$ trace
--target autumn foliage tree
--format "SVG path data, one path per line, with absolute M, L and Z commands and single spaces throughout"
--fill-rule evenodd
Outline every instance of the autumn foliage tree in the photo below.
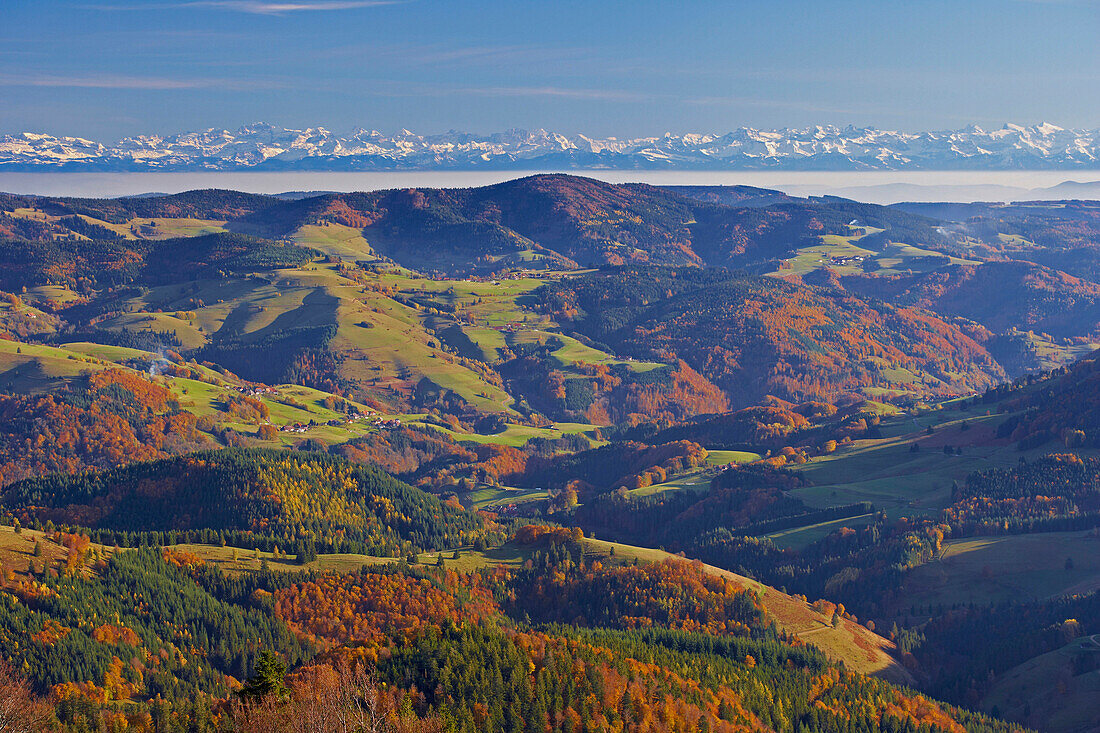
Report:
M 0 733 L 35 733 L 46 730 L 48 724 L 53 717 L 53 713 L 44 701 L 35 696 L 26 680 L 18 676 L 6 661 L 0 659 Z

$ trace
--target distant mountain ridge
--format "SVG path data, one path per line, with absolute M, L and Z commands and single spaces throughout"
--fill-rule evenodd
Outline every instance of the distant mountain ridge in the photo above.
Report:
M 594 138 L 542 130 L 513 130 L 485 135 L 455 132 L 424 136 L 405 130 L 392 135 L 362 128 L 341 136 L 322 127 L 292 129 L 259 122 L 233 131 L 216 129 L 162 136 L 127 137 L 111 145 L 78 137 L 62 137 L 30 132 L 0 135 L 0 171 L 63 170 L 114 171 L 326 170 L 337 171 L 476 169 L 521 170 L 585 169 L 782 170 L 935 170 L 1087 169 L 1100 167 L 1100 129 L 1066 129 L 1047 123 L 1027 127 L 1009 124 L 990 132 L 974 125 L 951 131 L 904 132 L 867 128 L 824 126 L 769 131 L 743 127 L 724 134 L 694 133 L 634 138 Z

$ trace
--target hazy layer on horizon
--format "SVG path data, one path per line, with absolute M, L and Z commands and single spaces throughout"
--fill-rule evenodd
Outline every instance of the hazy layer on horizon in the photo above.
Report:
M 844 172 L 738 171 L 724 172 L 702 171 L 569 170 L 561 173 L 585 176 L 612 183 L 641 182 L 656 185 L 746 185 L 776 189 L 798 196 L 833 195 L 882 204 L 904 201 L 996 201 L 1100 198 L 1100 171 L 892 171 Z M 176 193 L 192 189 L 218 188 L 270 194 L 297 191 L 362 191 L 418 187 L 473 187 L 493 184 L 537 173 L 510 171 L 412 171 L 406 172 L 240 172 L 0 173 L 0 190 L 7 193 L 86 197 L 114 197 L 153 193 Z

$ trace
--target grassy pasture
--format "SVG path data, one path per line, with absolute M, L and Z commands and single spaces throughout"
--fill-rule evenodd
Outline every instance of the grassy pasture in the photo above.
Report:
M 579 423 L 557 423 L 550 427 L 543 428 L 507 423 L 506 429 L 500 433 L 488 435 L 460 432 L 414 418 L 413 424 L 423 425 L 448 435 L 457 441 L 468 441 L 485 444 L 489 443 L 514 447 L 520 447 L 533 437 L 556 439 L 568 434 L 588 434 L 595 430 L 596 426 Z M 590 439 L 590 443 L 597 444 L 601 443 Z
M 53 390 L 58 382 L 75 378 L 83 371 L 96 371 L 107 368 L 110 364 L 90 356 L 81 355 L 53 347 L 0 340 L 0 390 L 17 393 L 33 393 Z
M 330 222 L 325 225 L 303 225 L 289 237 L 298 245 L 316 249 L 328 255 L 336 256 L 349 261 L 375 259 L 374 251 L 364 237 L 361 230 L 340 224 Z
M 66 306 L 82 298 L 78 293 L 62 285 L 42 285 L 29 288 L 27 293 L 21 296 L 25 301 L 33 304 L 38 303 L 53 303 L 59 306 Z
M 536 330 L 517 332 L 508 336 L 509 341 L 519 344 L 541 342 L 556 338 L 564 344 L 551 353 L 561 365 L 567 367 L 579 362 L 590 364 L 623 365 L 634 373 L 643 373 L 666 366 L 662 363 L 638 361 L 617 358 L 606 352 L 588 346 L 576 339 L 562 334 Z
M 498 507 L 547 499 L 549 495 L 547 491 L 535 489 L 524 489 L 500 486 L 502 487 L 483 487 L 465 495 L 463 504 L 474 509 L 491 509 Z
M 761 459 L 761 454 L 746 451 L 724 450 L 712 450 L 708 449 L 708 454 L 706 460 L 707 465 L 716 466 L 731 463 L 747 463 Z
M 881 427 L 884 438 L 855 441 L 831 454 L 813 458 L 805 464 L 791 467 L 813 482 L 811 486 L 794 490 L 790 493 L 816 509 L 869 500 L 893 519 L 904 513 L 933 515 L 949 504 L 952 481 L 964 482 L 969 473 L 996 468 L 1008 468 L 1016 466 L 1021 456 L 1031 458 L 1051 451 L 1049 446 L 1020 453 L 1008 440 L 995 440 L 993 431 L 1008 416 L 979 414 L 953 409 L 943 409 L 885 419 Z M 963 455 L 945 455 L 944 445 L 963 447 Z M 918 452 L 909 452 L 913 443 L 919 446 Z M 925 434 L 928 427 L 933 427 L 933 435 Z
M 128 232 L 131 225 L 137 229 L 139 238 L 147 239 L 165 239 L 183 237 L 191 237 L 227 231 L 224 220 L 209 220 L 190 218 L 171 218 L 158 217 L 136 219 L 127 223 L 126 228 Z
M 781 548 L 799 550 L 826 537 L 833 532 L 843 527 L 856 528 L 872 523 L 874 519 L 874 513 L 869 513 L 860 516 L 836 520 L 779 531 L 765 535 L 776 545 Z
M 1060 649 L 1035 657 L 1020 665 L 1000 674 L 981 701 L 980 708 L 987 712 L 997 711 L 1000 716 L 1038 730 L 1081 731 L 1093 731 L 1100 728 L 1100 707 L 1096 704 L 1100 697 L 1100 668 L 1075 676 L 1071 661 L 1077 655 L 1100 655 L 1100 640 L 1093 636 L 1076 639 Z
M 195 323 L 178 318 L 169 313 L 125 313 L 110 319 L 100 325 L 109 330 L 118 330 L 125 329 L 130 331 L 171 332 L 179 341 L 182 346 L 174 348 L 187 349 L 201 348 L 206 342 L 206 337 L 198 328 Z
M 787 261 L 791 267 L 770 274 L 778 276 L 797 275 L 801 276 L 824 267 L 829 267 L 842 275 L 863 273 L 861 262 L 853 261 L 843 264 L 830 264 L 833 259 L 861 257 L 865 259 L 872 259 L 877 254 L 872 250 L 866 249 L 855 244 L 859 237 L 844 237 L 837 235 L 822 235 L 820 244 L 799 249 Z
M 1084 531 L 1029 534 L 999 537 L 979 537 L 945 542 L 942 559 L 913 569 L 907 576 L 902 591 L 899 612 L 911 606 L 970 604 L 984 605 L 1009 600 L 1035 600 L 1076 593 L 1087 593 L 1100 589 L 1100 539 Z M 1065 569 L 1067 558 L 1073 559 L 1073 569 Z
M 426 298 L 454 308 L 457 313 L 476 326 L 495 327 L 524 322 L 536 327 L 540 324 L 549 324 L 549 320 L 544 316 L 531 312 L 516 301 L 542 285 L 544 281 L 538 278 L 522 278 L 485 282 L 458 280 L 435 280 L 411 277 L 399 272 L 389 272 L 379 276 L 379 283 L 412 297 Z
M 918 270 L 927 270 L 934 266 L 919 261 L 919 257 L 946 257 L 942 253 L 903 243 L 889 242 L 881 252 L 860 246 L 859 242 L 867 235 L 884 231 L 867 226 L 866 233 L 846 236 L 832 234 L 821 236 L 819 244 L 799 249 L 787 260 L 791 268 L 776 271 L 769 274 L 782 277 L 793 274 L 801 276 L 816 270 L 828 267 L 841 275 L 858 275 L 864 273 L 864 262 L 873 261 L 875 265 L 874 274 L 889 275 Z M 949 256 L 950 264 L 977 264 L 977 261 Z

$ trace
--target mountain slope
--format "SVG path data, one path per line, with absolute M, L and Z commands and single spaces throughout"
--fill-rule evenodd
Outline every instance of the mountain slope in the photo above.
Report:
M 494 272 L 515 265 L 557 269 L 635 263 L 741 266 L 785 257 L 800 248 L 820 243 L 824 235 L 850 236 L 853 222 L 877 230 L 861 244 L 880 247 L 891 241 L 937 247 L 947 244 L 934 220 L 899 210 L 840 199 L 795 199 L 756 189 L 746 192 L 724 188 L 662 188 L 641 184 L 611 184 L 576 176 L 549 173 L 472 189 L 416 189 L 318 196 L 280 204 L 226 223 L 229 229 L 266 237 L 288 237 L 305 227 L 328 222 L 361 230 L 375 251 L 409 267 L 448 272 Z
M 604 270 L 547 286 L 542 295 L 547 309 L 589 337 L 641 358 L 678 356 L 727 393 L 735 407 L 751 404 L 770 394 L 798 402 L 813 398 L 831 399 L 845 392 L 872 389 L 953 394 L 991 386 L 1003 379 L 1003 371 L 985 349 L 966 332 L 926 311 L 867 302 L 835 290 L 809 287 L 770 278 L 739 277 L 720 270 L 697 271 L 656 268 L 632 268 L 624 270 Z
M 932 272 L 893 277 L 845 277 L 840 280 L 845 289 L 864 297 L 873 297 L 900 305 L 915 306 L 949 316 L 964 317 L 978 322 L 995 332 L 1002 332 L 1013 328 L 1040 331 L 1059 337 L 1093 335 L 1100 327 L 1100 285 L 1028 262 L 1016 261 L 1000 261 L 973 266 L 955 265 Z
M 99 473 L 29 479 L 9 486 L 0 497 L 0 505 L 25 521 L 50 521 L 126 532 L 213 531 L 320 544 L 339 547 L 348 542 L 375 554 L 394 555 L 409 547 L 440 548 L 462 543 L 464 536 L 482 526 L 477 517 L 403 483 L 380 470 L 322 454 L 265 450 L 226 449 L 140 463 Z

